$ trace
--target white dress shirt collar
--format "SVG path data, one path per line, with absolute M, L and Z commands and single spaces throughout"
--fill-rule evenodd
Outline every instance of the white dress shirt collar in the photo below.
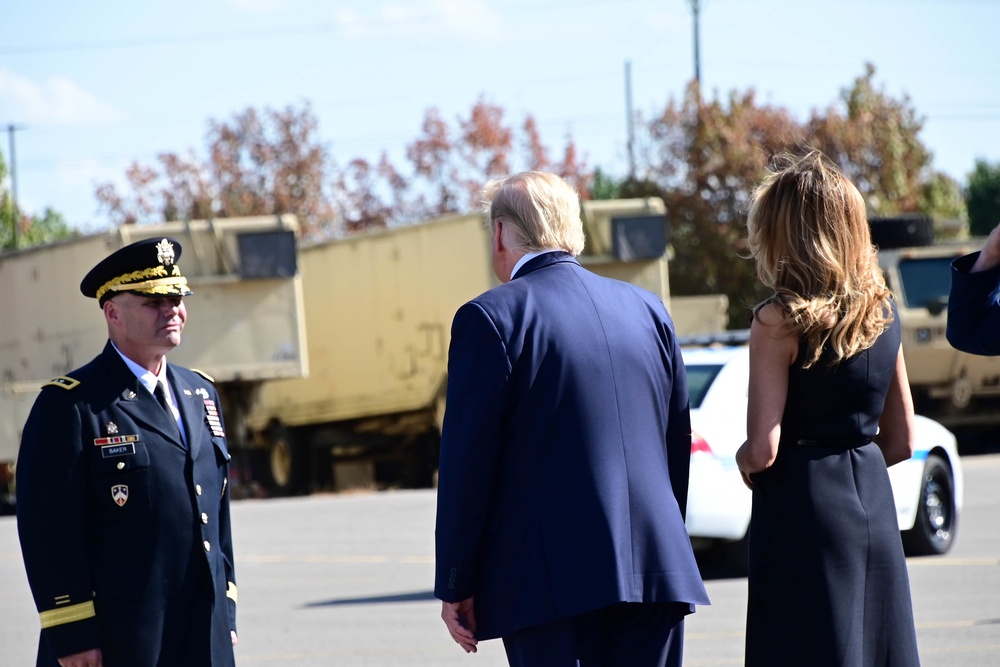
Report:
M 558 248 L 551 248 L 549 249 L 545 249 L 538 251 L 527 253 L 521 257 L 515 265 L 511 273 L 511 280 L 515 277 L 518 271 L 529 261 L 534 258 L 547 253 L 562 251 Z

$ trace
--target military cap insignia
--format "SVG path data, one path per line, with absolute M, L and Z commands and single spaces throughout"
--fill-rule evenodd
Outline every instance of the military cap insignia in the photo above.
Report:
M 157 256 L 157 261 L 165 266 L 169 266 L 173 264 L 175 258 L 173 244 L 165 238 L 156 244 Z
M 176 296 L 185 296 L 192 293 L 177 263 L 182 253 L 182 246 L 175 239 L 166 238 L 154 239 L 141 240 L 121 248 L 105 258 L 86 275 L 80 285 L 81 292 L 87 297 L 96 298 L 100 304 L 122 292 L 131 292 L 155 297 Z
M 129 493 L 127 485 L 115 485 L 111 487 L 111 493 L 113 501 L 120 507 L 125 505 L 128 499 L 128 495 Z
M 57 386 L 67 390 L 73 389 L 80 385 L 80 381 L 67 376 L 59 376 L 42 385 L 42 388 L 50 386 Z

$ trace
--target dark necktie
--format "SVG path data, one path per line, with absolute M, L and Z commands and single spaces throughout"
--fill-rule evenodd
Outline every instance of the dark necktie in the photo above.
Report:
M 176 419 L 174 413 L 169 404 L 165 392 L 165 388 L 163 383 L 158 381 L 154 390 L 154 394 L 158 402 L 175 424 L 176 424 Z

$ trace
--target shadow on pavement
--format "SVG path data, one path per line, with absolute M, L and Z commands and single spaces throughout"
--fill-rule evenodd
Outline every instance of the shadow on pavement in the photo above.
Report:
M 320 607 L 396 603 L 423 602 L 436 600 L 431 590 L 418 592 L 394 594 L 377 596 L 346 598 L 313 602 L 303 606 L 307 608 Z

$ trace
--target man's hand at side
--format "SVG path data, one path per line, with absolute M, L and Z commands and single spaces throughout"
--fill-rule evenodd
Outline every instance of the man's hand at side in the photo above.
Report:
M 442 602 L 442 618 L 454 640 L 468 653 L 476 653 L 478 641 L 475 637 L 474 632 L 476 628 L 474 609 L 474 598 L 471 597 L 456 603 Z
M 59 657 L 58 662 L 61 667 L 103 667 L 102 653 L 100 649 L 92 649 L 60 658 Z

